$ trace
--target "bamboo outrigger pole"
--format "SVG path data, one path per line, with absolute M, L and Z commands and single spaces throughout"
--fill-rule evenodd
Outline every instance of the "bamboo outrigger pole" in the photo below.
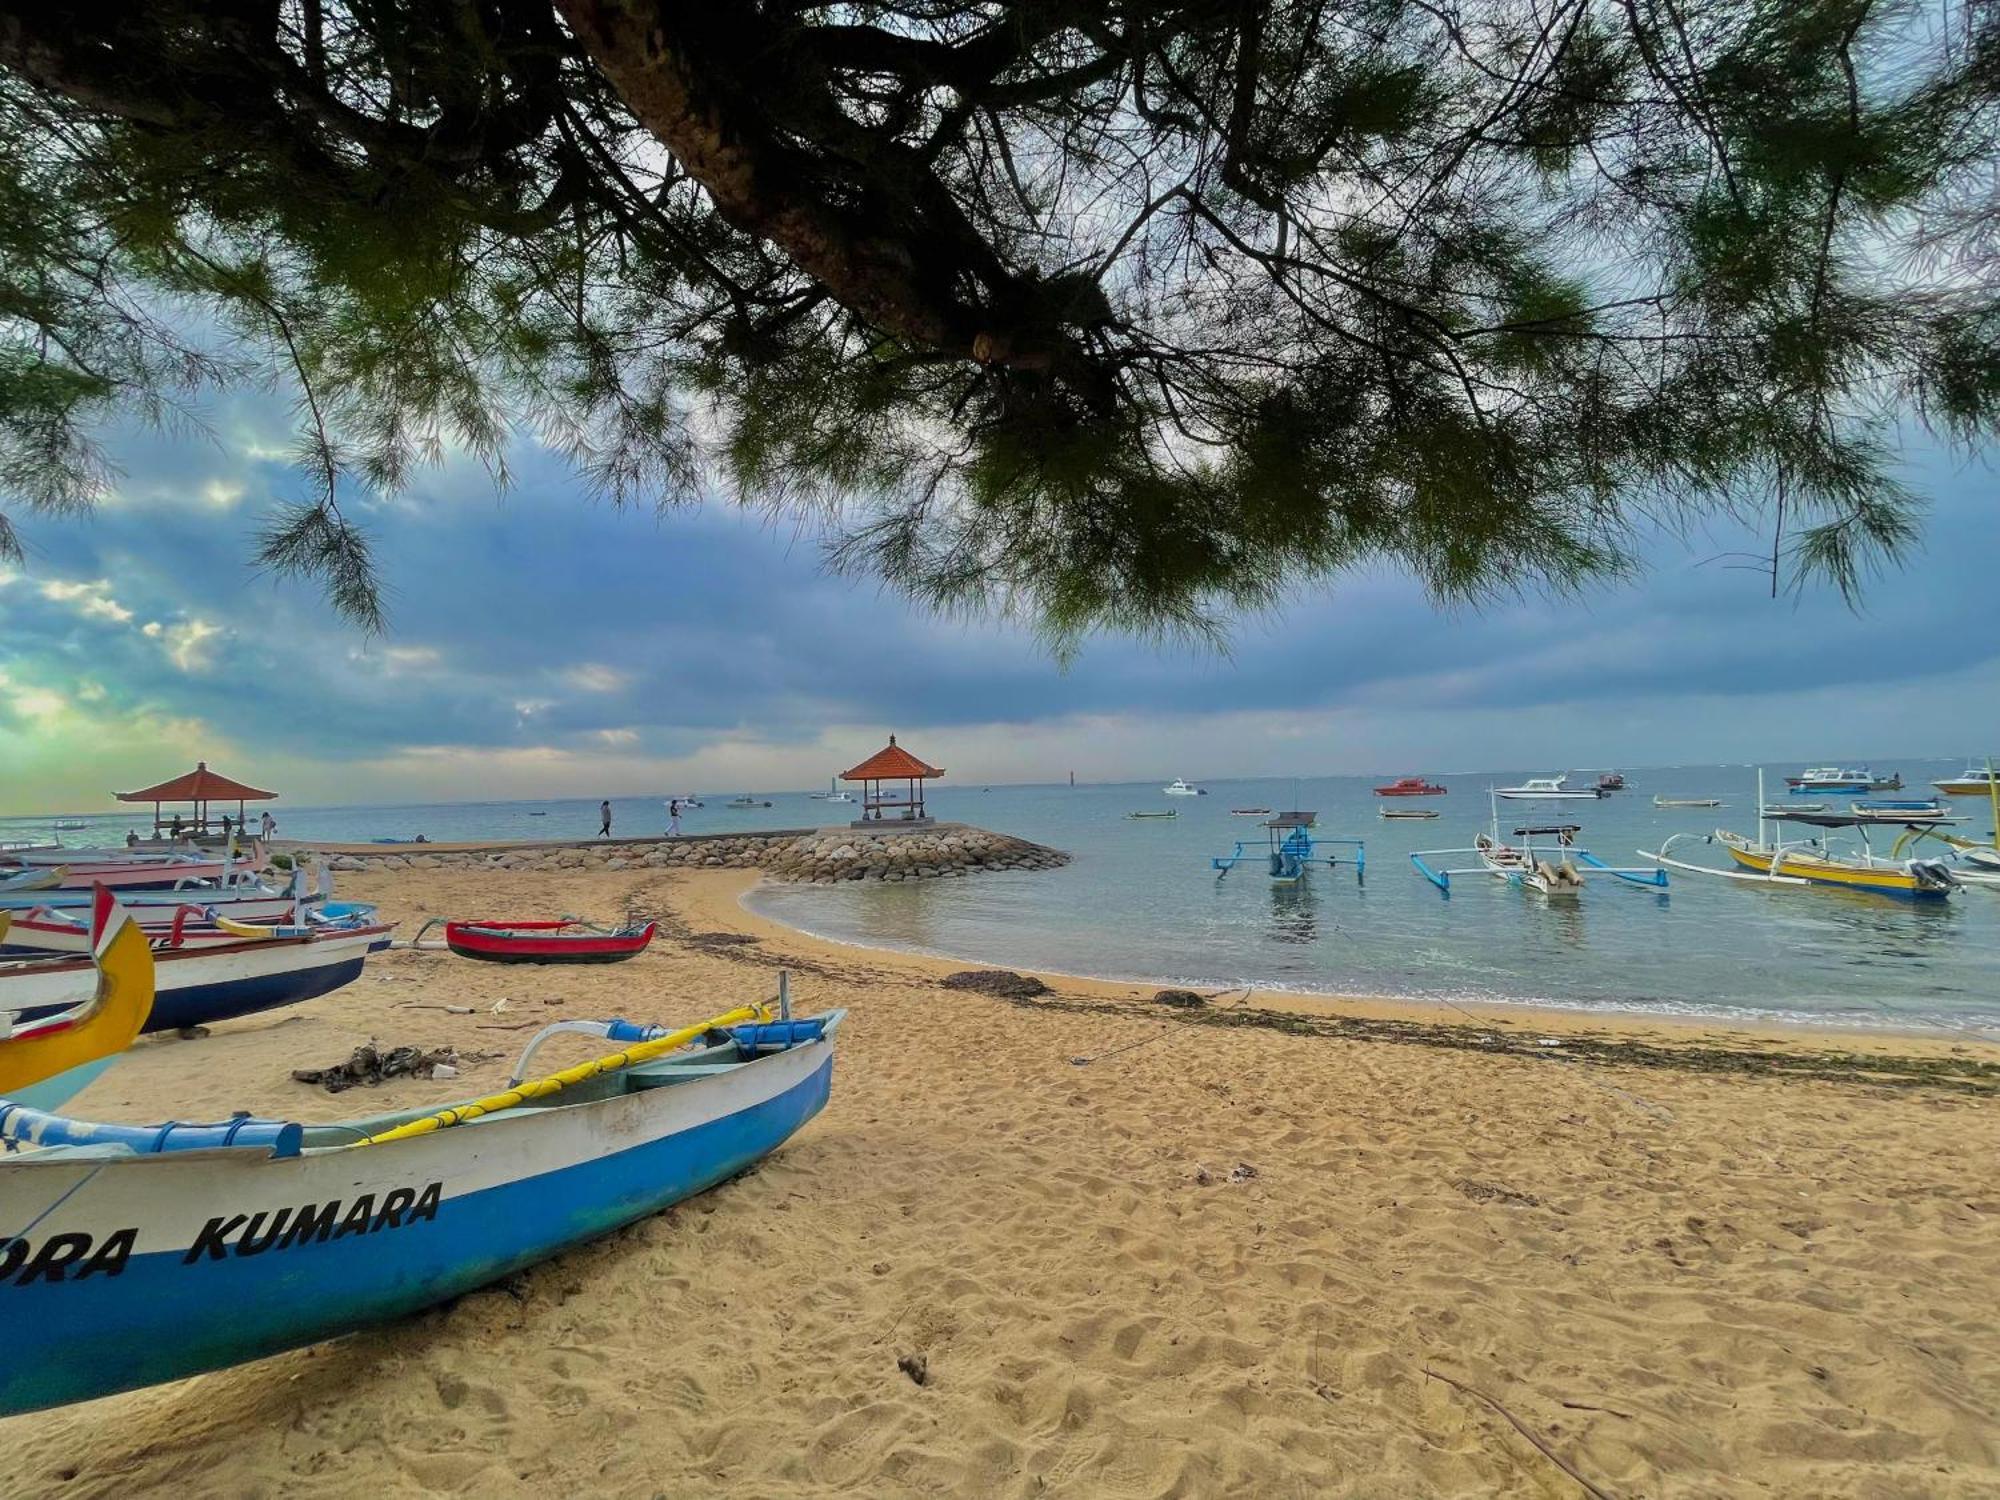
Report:
M 423 1135 L 514 1107 L 600 1075 L 641 1063 L 690 1043 L 708 1031 L 740 1023 L 769 1021 L 772 1013 L 768 1005 L 760 1003 L 742 1007 L 663 1036 L 537 1079 L 526 1081 L 506 1091 L 467 1103 L 453 1106 L 357 1141 L 355 1147 L 376 1145 Z

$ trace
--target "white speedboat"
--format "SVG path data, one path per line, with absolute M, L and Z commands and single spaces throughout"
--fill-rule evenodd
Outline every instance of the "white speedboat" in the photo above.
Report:
M 1205 795 L 1204 791 L 1189 784 L 1183 779 L 1178 778 L 1162 789 L 1163 794 L 1171 796 L 1192 796 Z
M 1519 786 L 1495 789 L 1494 795 L 1504 800 L 1597 800 L 1606 794 L 1598 787 L 1569 787 L 1566 774 L 1547 777 L 1529 778 Z
M 831 778 L 829 785 L 829 790 L 824 793 L 813 793 L 809 794 L 810 799 L 831 802 L 848 803 L 853 801 L 852 796 L 838 787 L 837 778 Z

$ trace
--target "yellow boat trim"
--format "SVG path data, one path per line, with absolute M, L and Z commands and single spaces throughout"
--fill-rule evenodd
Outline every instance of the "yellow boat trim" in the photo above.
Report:
M 519 1085 L 501 1093 L 443 1110 L 368 1137 L 354 1145 L 361 1147 L 406 1139 L 465 1123 L 482 1116 L 512 1108 L 598 1076 L 648 1061 L 689 1043 L 710 1030 L 746 1022 L 768 1021 L 773 1014 L 768 1005 L 758 1003 L 737 1009 L 628 1048 Z
M 148 943 L 137 924 L 114 901 L 111 914 L 92 950 L 97 982 L 91 999 L 71 1013 L 66 1025 L 27 1036 L 0 1039 L 0 1096 L 127 1049 L 138 1036 L 151 1012 L 155 991 L 154 960 Z
M 216 927 L 221 930 L 246 939 L 259 940 L 271 939 L 277 936 L 275 928 L 271 926 L 246 923 L 218 914 L 214 919 Z
M 1819 883 L 1854 886 L 1866 889 L 1910 892 L 1921 888 L 1915 877 L 1904 871 L 1853 868 L 1822 860 L 1814 856 L 1790 855 L 1781 864 L 1779 873 Z M 1740 864 L 1762 873 L 1770 873 L 1772 861 L 1770 856 L 1753 854 L 1725 845 L 1729 854 Z

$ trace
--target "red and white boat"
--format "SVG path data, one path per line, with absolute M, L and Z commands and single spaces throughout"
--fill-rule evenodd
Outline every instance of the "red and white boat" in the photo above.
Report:
M 1442 795 L 1447 794 L 1448 788 L 1442 785 L 1428 782 L 1424 778 L 1414 776 L 1400 778 L 1388 784 L 1373 788 L 1375 795 L 1382 797 L 1416 797 Z
M 648 946 L 656 933 L 657 923 L 649 922 L 640 928 L 629 927 L 608 931 L 571 919 L 548 921 L 453 921 L 445 923 L 446 944 L 452 952 L 464 957 L 501 963 L 611 963 L 634 957 Z

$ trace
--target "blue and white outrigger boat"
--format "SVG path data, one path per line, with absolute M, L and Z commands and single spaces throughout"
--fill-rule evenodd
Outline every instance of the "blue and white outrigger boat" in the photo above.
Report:
M 1470 848 L 1415 851 L 1409 856 L 1414 867 L 1448 899 L 1453 876 L 1485 875 L 1556 900 L 1575 900 L 1586 885 L 1583 869 L 1590 869 L 1629 884 L 1664 890 L 1669 882 L 1664 868 L 1613 867 L 1574 843 L 1580 827 L 1574 824 L 1526 825 L 1512 830 L 1518 844 L 1502 841 L 1496 803 L 1494 799 L 1490 832 L 1479 833 Z M 1474 855 L 1478 865 L 1453 869 L 1435 862 L 1456 855 Z M 1555 839 L 1555 848 L 1535 846 L 1538 837 Z
M 821 1110 L 829 1096 L 834 1038 L 844 1012 L 788 1020 L 782 983 L 777 1011 L 760 1002 L 675 1031 L 620 1021 L 560 1023 L 550 1031 L 583 1031 L 623 1045 L 616 1052 L 482 1099 L 319 1126 L 239 1116 L 213 1125 L 130 1126 L 88 1123 L 0 1101 L 0 1138 L 18 1148 L 0 1158 L 0 1287 L 8 1328 L 0 1371 L 0 1417 L 193 1375 L 350 1332 L 465 1293 L 722 1182 L 769 1154 Z M 122 956 L 150 963 L 142 943 Z
M 1266 844 L 1262 853 L 1255 852 L 1248 841 L 1237 840 L 1230 854 L 1210 858 L 1218 883 L 1242 863 L 1264 863 L 1274 885 L 1297 885 L 1314 864 L 1323 864 L 1330 869 L 1338 867 L 1344 849 L 1355 870 L 1357 882 L 1365 882 L 1365 841 L 1359 838 L 1323 837 L 1316 833 L 1316 812 L 1297 810 L 1274 814 L 1258 825 L 1266 831 Z

